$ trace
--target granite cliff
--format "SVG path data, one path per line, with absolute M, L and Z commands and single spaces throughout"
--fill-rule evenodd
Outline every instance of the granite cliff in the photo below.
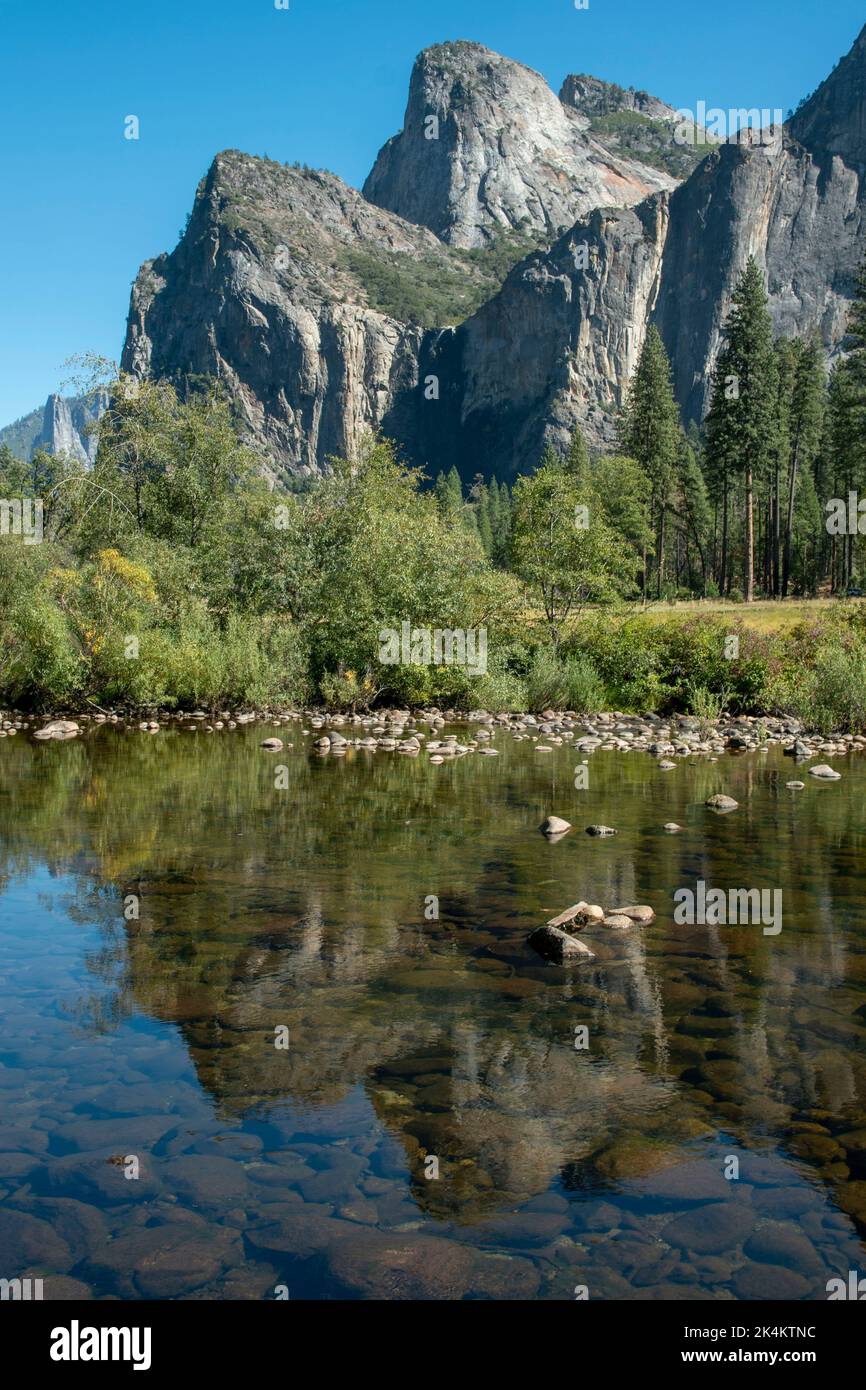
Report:
M 533 466 L 547 438 L 563 441 L 577 422 L 599 446 L 613 443 L 615 411 L 623 400 L 649 321 L 657 322 L 671 356 L 677 393 L 687 419 L 700 419 L 732 289 L 750 254 L 765 272 L 777 332 L 820 335 L 829 354 L 841 350 L 857 266 L 866 248 L 866 29 L 847 56 L 769 145 L 753 137 L 687 152 L 681 181 L 668 172 L 677 165 L 674 113 L 656 98 L 583 76 L 568 78 L 558 98 L 537 73 L 474 44 L 443 44 L 420 55 L 413 70 L 404 129 L 383 147 L 361 195 L 335 176 L 230 152 L 218 156 L 198 192 L 189 225 L 176 250 L 144 265 L 133 289 L 123 366 L 181 381 L 217 375 L 235 398 L 249 436 L 274 473 L 312 472 L 372 426 L 398 439 L 409 457 L 434 471 L 455 461 L 467 477 L 479 471 L 507 477 Z M 634 139 L 650 139 L 649 157 L 668 162 L 662 169 L 634 158 Z

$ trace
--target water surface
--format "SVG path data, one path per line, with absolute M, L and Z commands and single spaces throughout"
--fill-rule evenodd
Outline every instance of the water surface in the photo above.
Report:
M 779 753 L 683 760 L 667 774 L 644 753 L 595 752 L 587 791 L 574 789 L 575 750 L 495 735 L 499 757 L 470 756 L 441 766 L 384 752 L 317 758 L 302 731 L 257 725 L 215 734 L 95 728 L 75 742 L 34 744 L 23 734 L 0 745 L 0 1276 L 44 1276 L 47 1296 L 198 1298 L 570 1298 L 585 1288 L 590 1298 L 826 1299 L 827 1280 L 866 1270 L 866 912 L 865 762 L 839 759 L 842 782 L 786 790 L 793 766 Z M 588 934 L 598 961 L 569 971 L 542 963 L 524 944 L 530 930 L 580 897 L 606 906 L 648 902 L 659 914 L 652 926 Z M 701 879 L 714 886 L 783 889 L 783 928 L 675 926 L 673 892 Z M 574 821 L 575 831 L 551 845 L 535 829 L 550 812 Z M 716 790 L 733 794 L 741 809 L 716 817 L 702 804 Z M 275 731 L 295 745 L 274 756 L 257 745 Z M 590 839 L 582 830 L 595 821 L 617 827 L 616 838 Z M 286 789 L 275 788 L 276 766 L 288 768 Z

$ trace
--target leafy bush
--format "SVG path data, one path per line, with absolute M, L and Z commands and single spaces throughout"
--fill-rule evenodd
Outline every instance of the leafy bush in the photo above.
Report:
M 660 650 L 657 638 L 658 626 L 641 617 L 616 622 L 593 616 L 582 624 L 574 641 L 574 647 L 591 659 L 607 689 L 609 698 L 616 708 L 641 711 L 657 709 L 665 698 L 660 669 Z
M 837 731 L 866 731 L 866 647 L 853 641 L 847 645 L 837 636 L 821 642 L 809 665 L 798 663 L 787 668 L 776 682 L 773 691 L 773 699 L 779 709 L 800 719 L 808 726 L 827 734 Z
M 528 709 L 537 712 L 546 708 L 569 709 L 582 713 L 601 710 L 605 704 L 604 686 L 592 661 L 582 653 L 563 658 L 551 647 L 540 647 L 534 654 L 526 676 L 524 687 Z
M 704 686 L 692 685 L 688 702 L 688 712 L 695 716 L 700 721 L 702 734 L 706 734 L 714 721 L 718 720 L 725 710 L 728 699 L 727 694 L 713 691 Z

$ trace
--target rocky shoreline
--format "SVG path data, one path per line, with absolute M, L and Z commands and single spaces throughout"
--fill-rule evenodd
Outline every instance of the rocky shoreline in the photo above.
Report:
M 216 715 L 199 709 L 188 713 L 161 712 L 146 720 L 120 712 L 77 713 L 40 717 L 10 710 L 0 716 L 0 739 L 23 733 L 38 741 L 75 739 L 103 725 L 152 734 L 168 731 L 215 734 L 254 724 L 295 731 L 313 739 L 312 750 L 319 755 L 342 756 L 352 749 L 414 756 L 426 751 L 435 765 L 473 753 L 496 756 L 495 739 L 510 734 L 515 741 L 532 740 L 541 753 L 566 745 L 585 755 L 600 751 L 644 752 L 656 758 L 661 771 L 673 770 L 678 759 L 699 754 L 712 760 L 722 753 L 765 752 L 778 745 L 800 764 L 821 755 L 838 757 L 866 751 L 866 733 L 840 733 L 829 737 L 807 729 L 800 720 L 768 716 L 723 716 L 715 721 L 682 714 L 668 717 L 610 712 L 586 715 L 570 711 L 545 710 L 541 715 L 434 709 L 389 709 L 361 715 L 311 709 L 222 711 Z M 261 744 L 272 752 L 294 746 L 273 735 Z M 453 733 L 438 735 L 448 725 L 465 725 L 465 737 Z

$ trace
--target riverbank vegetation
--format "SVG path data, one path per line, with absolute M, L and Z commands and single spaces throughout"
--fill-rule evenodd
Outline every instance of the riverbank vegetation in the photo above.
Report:
M 866 728 L 866 615 L 860 602 L 815 603 L 800 622 L 754 624 L 730 599 L 845 594 L 858 577 L 865 543 L 857 528 L 840 535 L 824 524 L 835 497 L 846 499 L 866 478 L 866 279 L 851 319 L 851 352 L 826 376 L 816 344 L 773 341 L 761 275 L 750 262 L 734 295 L 704 433 L 681 428 L 662 339 L 650 328 L 621 423 L 618 452 L 592 457 L 578 431 L 563 456 L 553 448 L 511 488 L 493 478 L 464 485 L 455 469 L 431 479 L 402 462 L 389 441 L 369 437 L 351 460 L 337 459 L 301 492 L 272 488 L 240 439 L 229 405 L 208 381 L 179 398 L 171 384 L 114 377 L 93 469 L 40 453 L 26 463 L 0 450 L 0 497 L 41 504 L 42 541 L 16 527 L 8 508 L 0 541 L 0 701 L 17 708 L 274 706 L 313 702 L 352 710 L 380 703 L 507 709 L 547 708 L 789 713 L 820 727 Z M 415 630 L 453 634 L 485 634 L 483 662 L 431 662 L 410 645 Z M 401 633 L 409 626 L 410 658 L 383 658 L 383 633 Z M 679 598 L 715 607 L 659 621 L 660 606 Z

